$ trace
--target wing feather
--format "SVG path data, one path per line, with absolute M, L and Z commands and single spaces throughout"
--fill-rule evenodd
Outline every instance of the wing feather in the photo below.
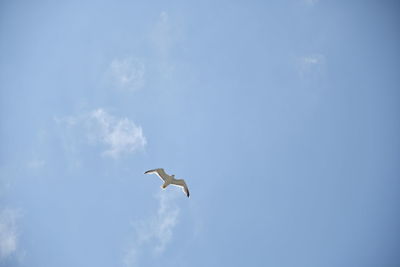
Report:
M 164 169 L 160 168 L 156 168 L 158 169 L 154 169 L 146 171 L 144 174 L 153 174 L 153 173 L 155 174 L 164 181 L 166 181 L 168 179 L 168 175 L 165 173 Z
M 182 179 L 174 179 L 171 183 L 171 185 L 173 185 L 177 186 L 182 187 L 183 192 L 185 193 L 188 198 L 190 195 L 189 190 L 184 180 Z

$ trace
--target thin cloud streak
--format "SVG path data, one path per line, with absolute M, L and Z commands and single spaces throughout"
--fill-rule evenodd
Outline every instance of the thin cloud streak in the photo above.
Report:
M 17 226 L 16 222 L 18 215 L 17 211 L 10 209 L 5 209 L 0 212 L 0 260 L 11 256 L 16 253 L 18 246 L 18 237 Z
M 157 21 L 154 26 L 153 30 L 151 33 L 151 39 L 157 50 L 159 54 L 162 58 L 167 58 L 174 43 L 174 38 L 171 24 L 169 16 L 167 12 L 163 11 L 162 11 Z
M 175 70 L 175 62 L 171 57 L 176 50 L 177 52 L 178 45 L 182 38 L 182 28 L 180 24 L 171 16 L 165 11 L 162 11 L 158 18 L 155 22 L 149 35 L 150 42 L 153 46 L 155 50 L 157 57 L 157 66 L 163 78 L 170 79 L 173 74 Z
M 174 199 L 177 197 L 178 193 L 170 192 L 162 192 L 156 196 L 159 202 L 157 211 L 155 215 L 147 220 L 138 222 L 133 224 L 135 229 L 135 241 L 125 255 L 124 262 L 125 266 L 130 267 L 138 266 L 141 254 L 150 252 L 153 256 L 157 256 L 163 253 L 172 239 L 173 235 L 173 231 L 178 222 L 180 211 L 179 207 L 174 203 Z

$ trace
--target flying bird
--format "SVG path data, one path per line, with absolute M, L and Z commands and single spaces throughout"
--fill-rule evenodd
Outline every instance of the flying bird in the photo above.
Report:
M 155 174 L 160 178 L 162 179 L 164 183 L 161 187 L 161 188 L 165 189 L 169 184 L 176 186 L 181 187 L 186 196 L 189 197 L 189 191 L 187 186 L 184 180 L 182 179 L 175 179 L 175 175 L 169 175 L 161 168 L 156 168 L 158 169 L 154 169 L 146 171 L 144 174 Z

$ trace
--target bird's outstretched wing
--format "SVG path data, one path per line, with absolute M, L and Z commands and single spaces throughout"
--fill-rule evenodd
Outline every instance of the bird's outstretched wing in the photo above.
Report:
M 160 168 L 156 168 L 158 169 L 154 169 L 146 171 L 144 174 L 150 174 L 154 173 L 155 174 L 165 182 L 168 178 L 168 176 L 165 172 L 164 169 Z
M 177 186 L 182 187 L 183 192 L 185 193 L 188 198 L 190 194 L 189 191 L 189 190 L 184 180 L 182 179 L 173 179 L 171 183 L 173 185 Z

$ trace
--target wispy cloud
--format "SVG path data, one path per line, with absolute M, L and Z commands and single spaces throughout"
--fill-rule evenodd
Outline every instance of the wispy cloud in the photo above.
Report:
M 308 76 L 316 77 L 314 76 L 319 75 L 323 72 L 325 66 L 326 60 L 324 55 L 320 54 L 314 54 L 312 55 L 304 56 L 299 59 L 299 74 L 301 78 L 305 78 Z
M 174 39 L 171 22 L 168 14 L 166 11 L 162 11 L 160 14 L 158 19 L 154 26 L 153 30 L 151 33 L 151 38 L 160 55 L 160 56 L 165 57 L 164 58 L 169 56 L 169 53 L 174 43 Z
M 132 153 L 143 148 L 146 144 L 146 139 L 140 126 L 138 126 L 132 121 L 125 117 L 120 118 L 112 116 L 108 112 L 101 108 L 99 108 L 83 115 L 67 117 L 62 119 L 56 118 L 56 122 L 67 125 L 67 129 L 79 129 L 75 134 L 86 136 L 88 143 L 95 145 L 99 144 L 105 148 L 102 153 L 102 155 L 117 158 L 123 155 Z
M 103 153 L 105 155 L 117 157 L 125 153 L 130 153 L 144 147 L 146 143 L 146 140 L 143 134 L 142 128 L 126 118 L 117 118 L 112 116 L 102 109 L 97 109 L 91 113 L 87 121 L 90 126 L 89 136 L 93 141 L 102 143 L 108 147 Z
M 304 2 L 308 5 L 312 6 L 316 5 L 319 1 L 320 0 L 304 0 Z
M 170 78 L 174 71 L 175 67 L 174 60 L 172 56 L 175 51 L 177 51 L 178 45 L 182 38 L 182 24 L 177 23 L 176 19 L 167 12 L 166 11 L 162 11 L 155 22 L 153 27 L 150 33 L 150 41 L 154 48 L 156 53 L 157 59 L 157 65 L 159 70 L 161 74 L 164 78 Z
M 138 60 L 131 57 L 126 58 L 118 59 L 117 58 L 112 61 L 109 68 L 109 75 L 113 85 L 114 86 L 120 89 L 124 89 L 132 91 L 142 88 L 145 84 L 145 67 L 144 63 Z
M 18 237 L 17 226 L 16 221 L 18 216 L 18 212 L 12 209 L 5 209 L 0 212 L 0 260 L 11 256 L 16 253 L 18 246 Z
M 27 166 L 28 168 L 33 169 L 39 169 L 44 167 L 46 163 L 45 160 L 35 159 L 31 159 L 33 160 L 28 161 Z
M 173 230 L 178 222 L 180 210 L 174 201 L 178 194 L 172 191 L 167 194 L 163 191 L 155 197 L 158 199 L 158 208 L 155 214 L 147 220 L 138 222 L 133 224 L 135 231 L 135 241 L 124 257 L 124 266 L 131 267 L 137 266 L 141 255 L 145 253 L 146 251 L 151 253 L 156 256 L 162 254 L 171 240 L 173 235 Z
M 303 104 L 313 108 L 309 110 L 314 110 L 315 107 L 319 106 L 327 88 L 326 83 L 328 77 L 327 68 L 327 62 L 326 57 L 322 54 L 311 54 L 306 56 L 300 57 L 297 60 L 297 70 L 298 80 L 297 87 L 302 90 L 298 93 L 301 93 L 303 97 Z

